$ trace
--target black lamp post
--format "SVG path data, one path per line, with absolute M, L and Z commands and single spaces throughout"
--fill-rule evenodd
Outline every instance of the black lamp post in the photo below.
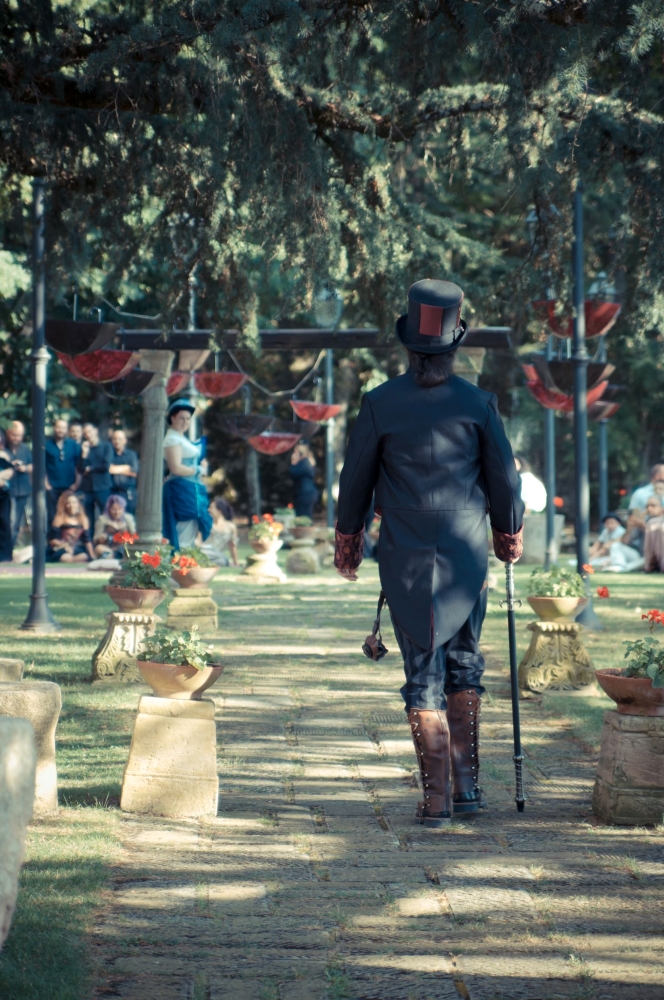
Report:
M 33 342 L 31 355 L 32 369 L 32 386 L 31 390 L 33 471 L 32 476 L 32 541 L 33 549 L 32 572 L 32 589 L 28 613 L 21 629 L 41 633 L 51 632 L 59 628 L 49 611 L 45 580 L 46 530 L 45 463 L 45 411 L 47 370 L 49 354 L 45 346 L 45 323 L 44 208 L 45 184 L 43 179 L 36 179 L 33 184 Z
M 577 570 L 580 575 L 585 575 L 584 567 L 589 561 L 589 476 L 588 445 L 587 390 L 587 367 L 590 359 L 586 347 L 584 276 L 583 265 L 583 184 L 578 182 L 574 198 L 574 234 L 573 257 L 574 296 L 573 348 L 572 358 L 574 369 L 574 417 L 576 537 Z M 593 609 L 592 598 L 588 593 L 589 603 L 576 620 L 589 628 L 602 629 L 601 624 Z
M 334 287 L 327 285 L 317 295 L 315 303 L 315 313 L 318 326 L 325 329 L 337 330 L 343 310 L 343 301 L 340 294 Z M 327 527 L 335 527 L 335 505 L 333 493 L 335 477 L 335 421 L 333 417 L 327 420 L 326 431 L 326 482 L 327 504 Z M 332 405 L 334 401 L 334 387 L 333 348 L 327 348 L 325 362 L 325 387 L 326 403 Z

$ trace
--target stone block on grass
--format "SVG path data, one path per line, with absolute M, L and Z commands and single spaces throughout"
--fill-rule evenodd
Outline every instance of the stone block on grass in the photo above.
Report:
M 148 696 L 142 696 L 140 701 L 122 786 L 121 807 L 124 811 L 176 818 L 216 815 L 219 789 L 216 760 L 215 703 L 209 699 L 186 701 Z
M 37 759 L 34 804 L 34 817 L 56 812 L 58 805 L 56 760 L 55 755 L 55 733 L 62 703 L 60 687 L 56 683 L 41 681 L 24 681 L 9 683 L 0 683 L 0 715 L 26 719 L 31 723 L 34 730 L 37 750 Z
M 24 718 L 0 718 L 0 846 L 0 949 L 8 933 L 15 906 L 18 888 L 18 875 L 23 860 L 26 829 L 32 815 L 33 809 L 37 755 L 34 730 L 29 721 Z
M 22 680 L 25 666 L 24 661 L 20 659 L 8 658 L 0 658 L 0 682 L 4 683 L 9 682 L 19 682 Z
M 660 824 L 664 817 L 664 717 L 649 717 L 620 714 L 616 711 L 607 711 L 604 717 L 599 760 L 592 801 L 594 813 L 607 822 L 619 825 Z

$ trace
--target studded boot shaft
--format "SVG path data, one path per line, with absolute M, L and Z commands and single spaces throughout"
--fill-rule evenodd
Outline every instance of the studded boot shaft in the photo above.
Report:
M 425 826 L 436 828 L 444 825 L 449 821 L 451 814 L 450 753 L 450 732 L 445 713 L 441 711 L 411 709 L 408 714 L 412 737 L 420 769 L 424 799 L 419 808 L 418 815 Z
M 475 691 L 468 690 L 447 695 L 447 717 L 450 729 L 453 788 L 453 804 L 454 812 L 472 812 L 481 807 L 481 793 L 478 785 L 479 771 L 479 726 L 481 711 L 481 699 Z

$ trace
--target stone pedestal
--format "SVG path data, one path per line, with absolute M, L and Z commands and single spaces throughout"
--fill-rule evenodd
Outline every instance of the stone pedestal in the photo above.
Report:
M 287 559 L 286 568 L 288 572 L 297 575 L 308 575 L 320 572 L 320 560 L 315 547 L 316 543 L 314 538 L 291 539 L 291 551 Z
M 218 779 L 216 763 L 216 745 L 215 706 L 212 700 L 185 701 L 143 695 L 140 701 L 122 787 L 121 810 L 176 818 L 217 815 Z
M 247 563 L 241 574 L 252 577 L 260 581 L 267 582 L 285 582 L 287 579 L 286 575 L 277 564 L 277 551 L 260 553 L 255 552 L 247 557 Z
M 162 620 L 156 615 L 124 612 L 110 612 L 105 615 L 109 628 L 92 656 L 92 680 L 131 682 L 140 681 L 140 675 L 136 666 L 136 657 L 140 649 L 140 644 L 143 639 L 155 633 L 157 623 Z
M 212 590 L 208 588 L 183 588 L 175 591 L 174 596 L 169 605 L 166 626 L 173 630 L 190 630 L 195 625 L 198 629 L 200 634 L 216 630 L 218 608 L 211 596 Z
M 62 704 L 60 688 L 57 684 L 51 682 L 29 681 L 11 683 L 0 683 L 0 715 L 26 719 L 31 723 L 34 731 L 37 751 L 37 757 L 34 804 L 34 816 L 40 816 L 55 812 L 58 808 L 56 763 L 55 756 L 55 732 Z
M 624 715 L 614 711 L 606 711 L 604 718 L 599 761 L 592 802 L 595 814 L 605 821 L 620 825 L 660 824 L 664 815 L 664 718 Z
M 0 718 L 0 846 L 0 949 L 8 933 L 16 901 L 18 886 L 18 874 L 23 860 L 26 828 L 32 816 L 35 786 L 36 750 L 34 730 L 29 721 L 21 718 Z
M 549 689 L 556 690 L 578 689 L 594 682 L 595 674 L 591 661 L 581 641 L 583 626 L 577 623 L 558 623 L 538 621 L 526 626 L 532 633 L 530 645 L 519 667 L 519 685 L 521 689 L 539 692 Z
M 17 682 L 22 681 L 24 669 L 24 661 L 20 659 L 0 658 L 0 682 Z
M 520 564 L 535 564 L 540 566 L 544 563 L 546 552 L 546 513 L 530 513 L 524 516 L 523 547 L 523 556 L 519 559 Z M 553 562 L 557 561 L 565 522 L 565 517 L 561 514 L 554 514 L 554 541 Z

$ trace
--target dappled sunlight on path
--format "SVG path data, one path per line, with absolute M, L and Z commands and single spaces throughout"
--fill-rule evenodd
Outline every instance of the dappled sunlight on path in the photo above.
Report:
M 488 689 L 482 712 L 482 780 L 491 810 L 442 831 L 426 831 L 412 821 L 418 795 L 415 758 L 398 692 L 403 677 L 393 635 L 385 635 L 391 654 L 377 666 L 361 656 L 360 645 L 371 624 L 377 588 L 375 570 L 369 567 L 356 587 L 340 587 L 332 576 L 269 587 L 250 586 L 226 576 L 214 591 L 220 605 L 220 629 L 214 639 L 228 667 L 211 692 L 217 708 L 221 792 L 218 818 L 200 823 L 126 816 L 121 823 L 123 850 L 114 874 L 112 898 L 93 932 L 100 971 L 94 998 L 121 997 L 130 1000 L 306 1000 L 348 998 L 359 1000 L 660 1000 L 664 978 L 664 862 L 661 831 L 609 828 L 594 824 L 589 804 L 596 761 L 593 746 L 538 700 L 522 703 L 528 802 L 523 816 L 514 810 L 509 688 L 504 659 L 505 642 L 494 596 L 487 625 Z

